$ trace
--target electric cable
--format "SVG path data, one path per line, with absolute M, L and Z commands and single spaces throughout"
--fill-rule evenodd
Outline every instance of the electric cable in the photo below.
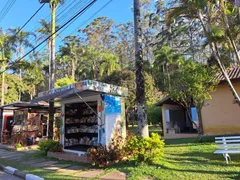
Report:
M 69 34 L 73 34 L 74 32 L 78 32 L 79 29 L 83 26 L 89 21 L 93 18 L 100 12 L 110 4 L 113 0 L 110 0 L 100 8 L 93 14 L 85 21 L 77 28 Z M 63 29 L 59 34 L 60 34 L 69 27 L 72 23 L 70 24 Z M 44 49 L 45 48 L 44 46 L 41 48 L 36 52 L 34 53 L 37 53 Z M 57 53 L 60 51 L 55 52 Z
M 40 9 L 37 9 L 37 10 L 26 22 L 16 33 L 17 34 L 21 31 L 22 31 L 23 28 L 33 19 L 40 10 L 44 7 L 45 3 L 43 4 L 41 4 L 43 5 L 38 8 Z
M 76 19 L 77 18 L 88 9 L 98 0 L 92 0 L 88 5 L 81 10 L 65 23 L 58 29 L 53 33 L 46 38 L 41 42 L 29 51 L 23 56 L 15 61 L 16 62 L 9 63 L 10 67 L 8 67 L 5 71 L 11 67 L 15 64 L 19 62 L 24 58 L 34 51 L 34 50 L 40 46 L 44 43 L 54 35 L 66 26 L 73 21 L 73 23 Z M 2 74 L 4 72 L 3 70 Z
M 9 11 L 12 7 L 16 1 L 17 0 L 12 0 L 5 11 L 3 13 L 0 17 L 0 22 L 3 20 L 8 13 Z

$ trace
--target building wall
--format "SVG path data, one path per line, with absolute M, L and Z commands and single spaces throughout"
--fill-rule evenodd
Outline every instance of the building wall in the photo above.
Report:
M 202 110 L 202 118 L 204 134 L 211 135 L 236 134 L 240 134 L 240 108 L 235 102 L 234 104 L 234 99 L 232 94 L 227 84 L 228 83 L 220 83 L 216 91 L 212 93 L 212 99 L 205 102 L 205 104 Z M 240 82 L 234 82 L 233 85 L 240 96 Z

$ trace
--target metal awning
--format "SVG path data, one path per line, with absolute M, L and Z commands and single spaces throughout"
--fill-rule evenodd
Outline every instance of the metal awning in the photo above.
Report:
M 27 102 L 19 101 L 21 102 L 16 102 L 1 106 L 0 105 L 0 109 L 5 110 L 12 110 L 27 109 L 47 109 L 49 108 L 49 104 L 45 102 L 34 103 L 32 102 Z
M 100 82 L 91 80 L 84 80 L 86 81 L 81 81 L 81 82 L 66 86 L 59 88 L 55 88 L 48 91 L 42 92 L 38 94 L 38 98 L 35 99 L 31 102 L 35 103 L 41 101 L 48 101 L 52 100 L 56 101 L 60 101 L 64 98 L 67 98 L 77 96 L 77 94 L 83 96 L 89 96 L 98 94 L 102 93 L 120 96 L 127 96 L 128 90 L 129 89 L 113 85 Z

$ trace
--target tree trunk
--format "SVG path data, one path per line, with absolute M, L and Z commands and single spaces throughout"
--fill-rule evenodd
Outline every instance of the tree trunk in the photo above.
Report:
M 6 68 L 5 59 L 5 54 L 4 47 L 2 47 L 2 69 L 1 67 L 2 71 L 2 87 L 1 91 L 2 89 L 1 96 L 2 96 L 1 99 L 1 105 L 3 106 L 4 105 L 5 97 L 5 72 Z
M 3 72 L 7 69 L 6 68 L 5 62 L 2 62 L 2 88 L 1 97 L 2 95 L 1 102 L 2 107 L 4 105 L 5 97 L 5 72 Z
M 198 119 L 199 123 L 199 130 L 201 135 L 205 134 L 204 133 L 203 128 L 202 117 L 202 113 L 201 112 L 202 108 L 197 108 Z
M 56 12 L 56 6 L 55 2 L 53 2 L 50 4 L 51 8 L 51 34 L 53 34 L 51 38 L 51 54 L 49 70 L 49 89 L 53 89 L 54 88 L 55 80 L 55 39 L 56 35 L 53 33 L 55 33 L 55 29 L 56 17 L 55 18 Z M 49 127 L 48 138 L 51 139 L 53 138 L 53 133 L 54 111 L 54 99 L 51 99 L 49 103 Z
M 234 98 L 236 103 L 240 106 L 240 99 L 235 89 L 232 84 L 230 79 L 225 69 L 225 68 L 221 62 L 219 54 L 217 52 L 217 46 L 212 43 L 210 38 L 209 38 L 207 29 L 204 24 L 203 20 L 203 16 L 201 12 L 199 10 L 198 15 L 199 19 L 203 28 L 205 35 L 207 38 L 209 42 L 210 48 L 216 61 L 217 61 L 219 67 L 223 75 L 229 86 Z
M 240 58 L 236 44 L 232 37 L 232 36 L 229 24 L 228 19 L 226 15 L 224 2 L 225 1 L 221 0 L 221 4 L 222 10 L 223 20 L 227 30 L 227 34 L 231 44 L 234 50 L 234 52 L 236 56 L 238 63 L 239 65 L 240 61 Z
M 145 105 L 146 100 L 145 97 L 144 77 L 143 66 L 143 61 L 141 43 L 142 43 L 141 36 L 140 17 L 140 4 L 139 0 L 134 0 L 134 23 L 135 43 L 135 53 L 136 73 L 136 95 L 137 113 L 138 129 L 140 137 L 149 137 L 148 124 L 147 119 L 147 115 Z
M 75 58 L 72 58 L 72 77 L 75 81 L 75 62 L 76 62 Z
M 20 46 L 20 56 L 22 56 L 18 58 L 24 57 L 23 56 L 24 54 L 21 43 Z M 22 70 L 20 66 L 19 76 L 20 82 L 22 79 Z M 21 91 L 19 91 L 19 101 L 21 101 Z

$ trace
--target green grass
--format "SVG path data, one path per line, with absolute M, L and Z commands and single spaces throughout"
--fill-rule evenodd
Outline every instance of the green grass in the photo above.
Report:
M 14 161 L 6 159 L 1 159 L 0 157 L 0 164 L 4 164 L 6 166 L 11 166 L 27 173 L 37 175 L 46 179 L 47 180 L 63 180 L 68 179 L 75 180 L 80 179 L 71 175 L 68 176 L 57 173 L 55 172 L 57 171 L 48 171 L 41 168 L 32 168 L 31 166 L 22 164 L 21 161 L 19 162 Z M 21 158 L 22 160 L 23 161 L 40 158 L 44 158 L 48 160 L 51 160 L 56 161 L 56 159 L 54 158 L 50 158 L 46 157 L 46 155 L 40 151 L 36 151 L 35 153 L 27 153 Z M 77 172 L 76 173 L 80 172 L 83 170 L 85 170 L 90 168 L 92 167 L 88 164 L 76 162 L 68 161 L 58 161 L 59 164 L 65 164 L 76 165 L 84 167 L 85 169 L 80 170 Z
M 169 180 L 174 179 L 195 180 L 195 179 L 199 180 L 232 179 L 240 179 L 240 155 L 231 155 L 232 161 L 227 165 L 222 155 L 214 155 L 213 153 L 216 148 L 213 137 L 203 137 L 203 143 L 199 143 L 199 138 L 192 138 L 173 140 L 167 140 L 165 148 L 165 156 L 163 160 L 151 165 L 147 164 L 137 164 L 133 161 L 125 163 L 121 163 L 107 167 L 106 171 L 110 172 L 115 169 L 117 169 L 124 172 L 128 174 L 128 179 L 132 180 L 145 179 L 143 178 L 154 179 Z M 6 165 L 10 165 L 25 171 L 29 173 L 35 174 L 43 177 L 46 179 L 56 180 L 59 179 L 77 179 L 70 176 L 65 176 L 61 175 L 54 172 L 45 171 L 39 168 L 35 169 L 12 161 L 0 159 L 0 163 L 4 163 Z M 29 159 L 42 157 L 44 155 L 39 152 L 33 154 L 28 154 L 25 158 Z M 91 167 L 85 164 L 62 161 L 59 161 L 59 163 L 69 163 L 86 167 L 86 169 Z
M 142 179 L 145 178 L 166 180 L 175 179 L 181 179 L 188 180 L 197 179 L 201 180 L 220 179 L 240 179 L 240 155 L 231 155 L 232 161 L 227 165 L 222 155 L 217 155 L 213 154 L 216 148 L 215 143 L 209 142 L 212 138 L 211 137 L 205 139 L 206 142 L 202 143 L 198 143 L 197 138 L 172 140 L 175 144 L 171 144 L 171 140 L 166 142 L 165 152 L 165 156 L 163 160 L 155 164 L 149 165 L 144 164 L 136 166 L 133 162 L 125 165 L 120 165 L 119 169 L 129 174 L 129 179 L 132 180 Z

